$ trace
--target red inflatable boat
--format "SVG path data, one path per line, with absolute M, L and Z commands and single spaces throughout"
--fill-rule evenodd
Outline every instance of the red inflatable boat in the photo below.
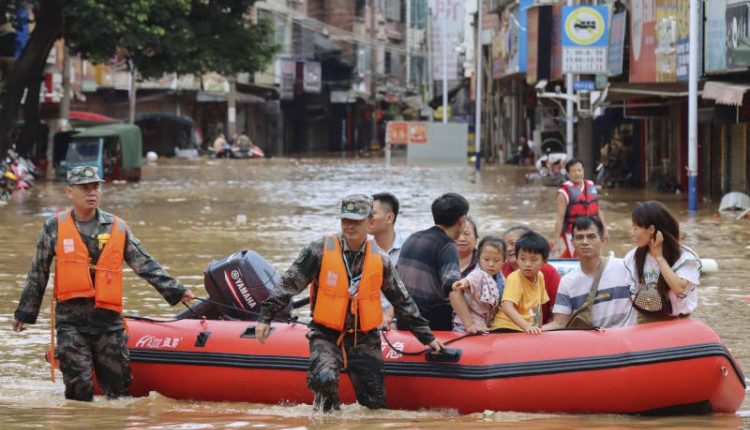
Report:
M 486 410 L 503 411 L 586 413 L 677 413 L 736 412 L 745 397 L 745 380 L 741 370 L 717 335 L 702 323 L 693 319 L 606 330 L 578 330 L 547 332 L 540 335 L 514 334 L 493 334 L 466 337 L 451 343 L 450 347 L 462 350 L 457 362 L 429 362 L 424 355 L 406 356 L 398 351 L 419 351 L 425 348 L 408 332 L 392 331 L 385 334 L 388 342 L 383 341 L 389 407 L 398 409 L 453 408 L 464 414 Z M 169 322 L 153 322 L 131 319 L 128 323 L 133 376 L 132 395 L 145 396 L 152 390 L 175 399 L 269 403 L 312 403 L 312 394 L 305 385 L 308 356 L 307 326 L 298 324 L 274 324 L 272 334 L 264 346 L 254 339 L 254 322 L 186 319 Z M 350 403 L 355 401 L 349 380 L 342 376 L 341 402 Z M 451 332 L 439 332 L 437 337 L 444 342 L 460 336 Z

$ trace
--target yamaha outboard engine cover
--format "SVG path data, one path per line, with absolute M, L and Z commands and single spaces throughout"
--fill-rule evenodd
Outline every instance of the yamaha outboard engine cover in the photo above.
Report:
M 280 279 L 275 269 L 262 257 L 256 252 L 249 250 L 242 250 L 220 260 L 211 262 L 204 273 L 204 285 L 211 299 L 224 305 L 220 307 L 222 312 L 229 318 L 240 320 L 258 320 L 261 305 L 270 295 L 272 289 L 279 285 Z M 283 311 L 276 315 L 276 318 L 286 318 L 293 308 L 291 303 Z

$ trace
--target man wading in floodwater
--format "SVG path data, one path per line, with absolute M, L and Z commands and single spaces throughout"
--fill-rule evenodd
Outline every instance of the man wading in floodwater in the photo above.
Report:
M 437 351 L 443 347 L 434 337 L 425 319 L 421 317 L 415 304 L 409 296 L 389 258 L 373 243 L 367 240 L 367 234 L 373 211 L 372 197 L 362 194 L 346 196 L 341 205 L 341 233 L 316 240 L 303 249 L 298 257 L 282 278 L 280 284 L 263 304 L 260 317 L 255 330 L 257 340 L 264 344 L 270 335 L 270 322 L 290 301 L 293 296 L 301 292 L 311 283 L 311 308 L 313 320 L 307 335 L 310 345 L 310 364 L 307 376 L 307 387 L 314 391 L 314 409 L 328 411 L 339 409 L 338 385 L 341 367 L 347 370 L 359 403 L 373 409 L 386 407 L 383 361 L 380 335 L 377 329 L 382 324 L 381 291 L 390 302 L 400 323 L 408 327 L 421 342 Z
M 13 322 L 13 330 L 19 332 L 36 321 L 48 281 L 53 257 L 55 261 L 54 291 L 57 340 L 55 356 L 59 361 L 65 385 L 65 398 L 90 402 L 93 397 L 93 373 L 107 397 L 112 398 L 127 395 L 131 380 L 128 348 L 122 315 L 123 279 L 122 266 L 124 261 L 141 277 L 150 283 L 172 305 L 181 301 L 186 303 L 194 299 L 193 294 L 164 270 L 145 250 L 123 220 L 98 208 L 101 195 L 101 180 L 97 167 L 83 166 L 68 170 L 66 193 L 73 207 L 46 220 L 38 239 L 36 250 Z

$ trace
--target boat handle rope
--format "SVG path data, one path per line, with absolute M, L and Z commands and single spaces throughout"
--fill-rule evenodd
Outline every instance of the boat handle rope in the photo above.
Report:
M 389 340 L 385 334 L 390 330 L 384 327 L 385 328 L 380 329 L 382 333 L 382 337 L 393 351 L 406 356 L 414 356 L 421 355 L 433 349 L 429 347 L 418 351 L 405 351 L 394 346 Z M 443 342 L 443 345 L 447 345 L 470 336 L 474 336 L 483 335 L 488 332 L 480 332 L 475 334 L 473 333 L 465 333 L 460 335 L 456 337 Z
M 195 297 L 196 300 L 210 303 L 217 306 L 222 307 L 253 316 L 260 316 L 259 312 L 242 309 L 213 300 Z M 131 319 L 156 323 L 168 323 L 180 321 L 182 319 L 171 318 L 173 319 L 157 319 L 133 315 L 127 315 L 124 317 Z M 298 316 L 294 316 L 290 316 L 286 319 L 280 318 L 274 318 L 273 321 L 294 324 L 301 324 L 309 327 L 309 324 L 298 320 Z M 294 301 L 294 306 L 295 308 L 299 307 L 298 303 L 306 304 L 308 299 L 305 298 Z M 186 307 L 197 317 L 201 319 L 203 318 L 189 305 L 183 302 Z
M 386 328 L 381 328 L 382 336 L 390 348 L 397 353 L 408 356 L 415 356 L 423 354 L 431 350 L 431 348 L 426 348 L 420 351 L 405 351 L 398 348 L 391 343 L 385 334 L 390 330 Z M 494 330 L 480 331 L 476 333 L 465 333 L 442 343 L 447 345 L 470 336 L 479 336 L 491 334 L 500 333 L 502 329 L 492 329 Z M 599 327 L 594 327 L 590 328 L 584 327 L 578 327 L 574 328 L 564 328 L 549 330 L 550 331 L 603 331 L 603 329 Z

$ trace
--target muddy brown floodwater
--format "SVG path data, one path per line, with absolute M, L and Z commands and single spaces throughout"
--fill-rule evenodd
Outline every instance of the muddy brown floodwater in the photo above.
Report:
M 106 184 L 101 207 L 124 218 L 152 255 L 184 283 L 204 295 L 202 273 L 209 262 L 241 249 L 253 249 L 265 257 L 280 271 L 285 270 L 305 244 L 338 228 L 337 211 L 340 198 L 349 193 L 390 191 L 400 199 L 402 207 L 396 227 L 407 233 L 431 226 L 430 204 L 434 198 L 448 190 L 466 195 L 482 235 L 496 233 L 516 223 L 526 223 L 547 236 L 554 227 L 554 188 L 527 184 L 521 167 L 485 167 L 478 178 L 469 167 L 411 166 L 398 159 L 387 169 L 382 159 L 304 158 L 260 160 L 166 160 L 144 167 L 143 181 L 133 184 Z M 49 370 L 43 357 L 49 341 L 49 294 L 43 305 L 38 323 L 19 335 L 9 330 L 42 221 L 67 205 L 62 183 L 38 182 L 30 194 L 16 195 L 8 205 L 0 206 L 0 411 L 1 428 L 194 429 L 245 428 L 415 429 L 520 428 L 580 428 L 597 429 L 670 427 L 683 429 L 724 428 L 750 428 L 750 401 L 746 398 L 738 414 L 701 417 L 668 417 L 652 418 L 612 415 L 558 415 L 506 413 L 459 415 L 452 411 L 370 411 L 356 405 L 346 405 L 341 412 L 327 417 L 313 416 L 309 405 L 295 406 L 177 401 L 153 393 L 150 397 L 110 401 L 99 399 L 90 404 L 65 401 L 61 376 L 56 383 L 49 382 Z M 629 211 L 637 200 L 658 199 L 667 204 L 680 220 L 685 244 L 719 263 L 720 271 L 703 275 L 698 308 L 693 317 L 710 325 L 727 344 L 740 364 L 750 364 L 750 346 L 747 333 L 750 321 L 750 222 L 716 216 L 717 202 L 703 204 L 697 216 L 689 218 L 682 196 L 618 189 L 601 191 L 611 238 L 609 249 L 621 257 L 632 245 Z M 126 270 L 126 312 L 152 316 L 168 316 L 175 313 L 150 286 Z

